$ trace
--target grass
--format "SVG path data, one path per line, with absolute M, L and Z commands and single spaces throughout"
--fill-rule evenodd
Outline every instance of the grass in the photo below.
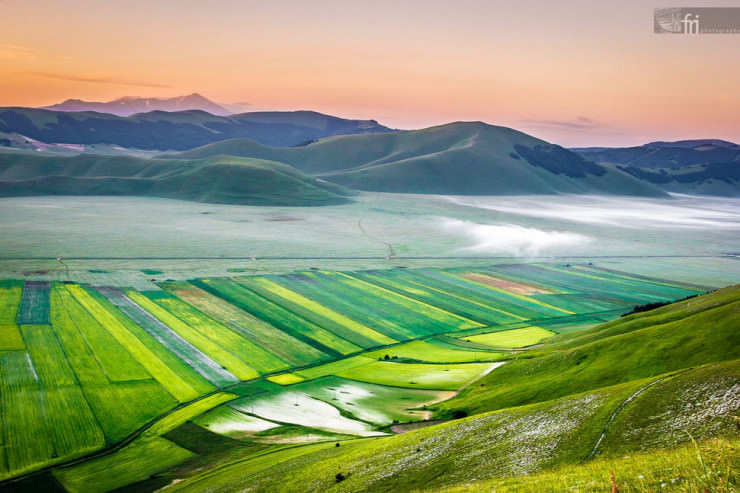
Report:
M 49 324 L 49 282 L 39 281 L 26 281 L 24 284 L 22 297 L 18 308 L 16 321 L 19 325 L 24 324 Z
M 276 375 L 266 378 L 270 381 L 282 385 L 289 385 L 300 382 L 304 381 L 304 378 L 296 374 L 286 373 Z
M 157 382 L 140 366 L 141 370 L 146 378 L 119 382 L 111 381 L 103 371 L 101 364 L 114 363 L 116 355 L 115 346 L 111 345 L 111 359 L 97 357 L 91 350 L 86 339 L 78 329 L 75 320 L 79 323 L 86 319 L 70 318 L 70 314 L 62 309 L 58 300 L 63 296 L 58 289 L 52 292 L 51 304 L 53 329 L 60 342 L 69 363 L 109 443 L 114 443 L 157 416 L 174 407 L 177 403 L 163 387 Z M 96 329 L 102 333 L 109 334 L 102 327 Z M 120 361 L 122 367 L 127 361 L 122 357 Z M 117 341 L 111 337 L 111 343 L 117 345 Z
M 122 292 L 116 288 L 100 287 L 95 289 L 137 326 L 141 328 L 160 344 L 167 349 L 196 373 L 215 386 L 221 386 L 236 382 L 237 378 L 231 373 L 194 346 L 175 331 Z M 148 300 L 144 299 L 143 303 L 148 304 Z
M 373 362 L 373 359 L 363 355 L 361 355 L 352 357 L 297 371 L 295 373 L 302 378 L 308 380 L 317 378 L 363 367 Z
M 301 365 L 326 357 L 322 352 L 276 328 L 264 321 L 216 296 L 190 284 L 182 283 L 164 283 L 161 287 L 207 315 L 229 327 L 261 348 L 267 348 L 279 358 L 292 365 Z M 234 292 L 222 286 L 228 293 Z
M 365 382 L 398 387 L 444 390 L 457 390 L 483 373 L 497 363 L 438 364 L 409 364 L 380 361 L 374 361 L 365 366 L 337 372 L 336 375 L 341 377 Z
M 2 421 L 5 455 L 9 473 L 15 475 L 47 463 L 53 459 L 54 447 L 45 412 L 45 394 L 39 382 L 30 354 L 26 352 L 13 351 L 0 353 L 0 398 L 2 402 Z
M 447 291 L 443 291 L 429 286 L 425 286 L 408 279 L 397 279 L 395 271 L 375 271 L 373 272 L 355 272 L 351 274 L 355 277 L 370 282 L 424 302 L 429 303 L 449 311 L 484 324 L 497 324 L 515 322 L 521 318 L 497 307 L 473 301 Z
M 76 376 L 69 364 L 54 332 L 50 326 L 22 326 L 23 335 L 27 343 L 44 401 L 42 408 L 48 423 L 48 433 L 54 448 L 54 457 L 60 459 L 67 458 L 100 448 L 105 444 L 104 435 L 79 384 Z
M 78 286 L 70 286 L 76 300 L 90 312 L 105 328 L 166 390 L 176 399 L 181 402 L 186 402 L 199 396 L 200 392 L 190 385 L 177 373 L 154 352 L 159 344 L 153 341 L 155 344 L 146 344 L 133 333 L 122 323 L 121 316 L 114 313 L 114 306 L 101 304 L 101 297 L 94 297 L 89 292 Z
M 325 353 L 336 357 L 340 355 L 360 351 L 359 347 L 294 314 L 277 304 L 251 291 L 246 287 L 233 280 L 204 280 L 202 286 L 206 289 L 214 290 L 214 294 L 219 295 L 228 301 L 262 319 L 283 331 Z
M 71 333 L 76 333 L 75 340 L 77 348 L 88 347 L 92 352 L 96 361 L 102 368 L 107 379 L 114 382 L 119 381 L 145 380 L 153 378 L 144 368 L 90 313 L 74 297 L 74 292 L 81 293 L 74 286 L 56 285 L 52 288 L 51 297 L 51 317 L 53 326 L 59 330 L 65 330 Z M 66 351 L 74 351 L 75 347 L 71 345 Z
M 21 350 L 25 348 L 25 345 L 18 326 L 14 324 L 0 324 L 0 351 L 15 350 Z
M 268 279 L 258 277 L 250 280 L 249 287 L 259 293 L 289 308 L 294 312 L 348 340 L 364 348 L 392 344 L 398 341 L 385 335 L 342 314 L 328 308 L 308 298 L 286 288 Z
M 158 291 L 154 292 L 149 291 L 143 294 L 154 301 L 194 330 L 202 334 L 207 334 L 208 339 L 222 348 L 228 348 L 228 351 L 247 363 L 251 367 L 261 373 L 272 372 L 288 368 L 288 364 L 273 354 L 243 337 L 239 334 L 175 297 Z
M 4 280 L 0 282 L 0 325 L 8 325 L 15 324 L 19 305 L 21 301 L 23 289 L 23 285 L 22 281 L 16 281 Z
M 79 465 L 55 470 L 54 474 L 67 490 L 73 493 L 102 493 L 148 478 L 159 471 L 165 470 L 194 456 L 192 452 L 182 448 L 163 438 L 149 438 L 138 440 L 118 453 L 89 461 Z
M 143 435 L 145 437 L 153 437 L 163 435 L 184 423 L 224 403 L 237 398 L 237 396 L 229 393 L 222 392 L 208 396 L 182 408 L 178 409 L 167 415 L 148 428 Z
M 436 488 L 427 490 L 453 493 L 484 490 L 502 492 L 580 491 L 614 491 L 613 484 L 622 492 L 663 491 L 689 492 L 702 491 L 733 492 L 737 490 L 740 449 L 740 440 L 735 438 L 727 440 L 708 440 L 696 445 L 691 444 L 675 448 L 593 461 L 580 465 L 569 465 L 529 475 L 485 481 L 463 486 L 458 486 L 440 490 Z
M 496 361 L 506 357 L 500 353 L 483 351 L 470 350 L 466 350 L 462 348 L 455 349 L 447 348 L 424 341 L 419 340 L 371 352 L 365 353 L 366 356 L 378 359 L 384 359 L 386 354 L 391 358 L 401 358 L 432 363 L 462 363 L 486 361 Z
M 257 491 L 302 491 L 310 488 L 319 491 L 411 491 L 433 485 L 438 488 L 506 474 L 520 474 L 585 456 L 601 431 L 601 425 L 616 404 L 633 390 L 634 384 L 571 397 L 556 401 L 480 415 L 424 428 L 400 435 L 341 443 L 340 447 L 301 447 L 304 451 L 277 451 L 264 458 L 246 459 L 213 473 L 206 473 L 177 485 L 173 491 L 233 491 L 248 486 Z M 348 478 L 339 484 L 335 480 L 339 472 Z
M 501 348 L 519 348 L 534 345 L 556 334 L 555 333 L 539 327 L 533 326 L 531 327 L 502 331 L 465 337 L 465 340 L 488 345 L 492 347 Z
M 220 386 L 233 383 L 237 380 L 248 380 L 259 376 L 258 372 L 244 362 L 245 358 L 235 355 L 232 351 L 238 351 L 240 339 L 231 338 L 224 344 L 219 344 L 219 340 L 224 340 L 225 334 L 219 333 L 218 327 L 214 327 L 205 335 L 200 326 L 185 322 L 169 311 L 138 292 L 131 290 L 126 290 L 126 297 L 159 321 L 186 341 L 197 351 L 188 351 L 184 348 L 177 351 L 188 352 L 188 359 L 182 358 L 190 363 L 196 370 L 213 383 Z

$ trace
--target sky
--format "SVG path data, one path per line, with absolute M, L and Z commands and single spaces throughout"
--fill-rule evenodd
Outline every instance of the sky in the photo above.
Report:
M 555 1 L 437 0 L 0 0 L 0 106 L 43 106 L 74 98 L 101 102 L 124 96 L 170 97 L 197 92 L 217 102 L 239 106 L 245 111 L 309 109 L 348 118 L 373 119 L 393 128 L 421 128 L 454 121 L 479 121 L 512 127 L 564 146 L 629 146 L 656 140 L 719 138 L 740 143 L 740 34 L 671 35 L 653 33 L 653 10 L 657 5 L 645 0 L 561 0 Z M 739 0 L 691 0 L 691 6 L 738 6 Z

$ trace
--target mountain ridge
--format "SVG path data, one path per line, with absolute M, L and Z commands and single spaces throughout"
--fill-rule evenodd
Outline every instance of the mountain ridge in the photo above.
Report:
M 129 116 L 154 110 L 173 111 L 200 110 L 216 115 L 223 116 L 235 113 L 224 107 L 197 93 L 167 98 L 152 98 L 133 96 L 126 96 L 105 102 L 86 101 L 79 99 L 68 99 L 61 103 L 42 107 L 40 109 L 71 112 L 90 111 L 113 114 L 119 116 Z
M 293 146 L 330 136 L 351 133 L 390 132 L 389 128 L 379 124 L 373 120 L 351 120 L 311 111 L 241 113 L 226 117 L 211 114 L 201 110 L 189 110 L 173 112 L 158 110 L 121 117 L 116 115 L 91 111 L 69 112 L 19 107 L 0 107 L 0 133 L 21 135 L 46 143 L 59 143 L 84 145 L 109 144 L 136 149 L 165 151 L 190 149 L 214 142 L 235 138 L 248 138 L 271 146 Z

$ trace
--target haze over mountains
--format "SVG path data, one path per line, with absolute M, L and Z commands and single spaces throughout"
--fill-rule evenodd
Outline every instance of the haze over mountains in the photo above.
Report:
M 675 142 L 656 142 L 632 148 L 588 148 L 568 150 L 510 128 L 475 122 L 457 122 L 414 131 L 395 131 L 372 120 L 350 120 L 309 111 L 245 113 L 223 117 L 198 109 L 172 112 L 158 110 L 126 116 L 88 111 L 62 111 L 13 107 L 0 110 L 0 192 L 4 195 L 73 194 L 151 195 L 224 203 L 290 205 L 328 204 L 346 201 L 347 188 L 366 191 L 466 195 L 492 195 L 592 193 L 664 197 L 667 191 L 732 196 L 740 195 L 740 145 L 713 139 Z M 158 104 L 179 105 L 209 101 L 196 94 L 183 98 L 156 100 Z M 120 104 L 132 111 L 135 105 L 152 105 L 151 100 L 121 99 Z M 281 190 L 287 176 L 301 189 Z M 27 160 L 18 151 L 44 154 Z M 126 159 L 106 159 L 103 154 L 124 154 Z M 65 159 L 52 158 L 53 153 L 68 153 Z M 77 102 L 60 106 L 73 110 Z M 156 159 L 142 159 L 166 152 Z M 255 183 L 263 184 L 262 194 Z

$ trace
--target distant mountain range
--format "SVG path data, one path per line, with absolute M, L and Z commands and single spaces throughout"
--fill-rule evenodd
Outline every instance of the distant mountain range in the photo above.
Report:
M 189 95 L 163 99 L 159 98 L 123 97 L 107 102 L 90 102 L 77 99 L 69 99 L 61 103 L 45 107 L 41 109 L 70 112 L 92 111 L 112 114 L 120 116 L 130 116 L 134 114 L 155 111 L 166 111 L 170 112 L 177 111 L 200 110 L 216 115 L 228 115 L 235 112 L 206 98 L 198 93 L 194 93 Z
M 350 189 L 386 192 L 473 195 L 596 193 L 665 197 L 667 192 L 698 193 L 731 196 L 740 196 L 740 145 L 714 139 L 654 143 L 628 148 L 582 148 L 568 150 L 515 130 L 476 122 L 459 122 L 413 131 L 395 131 L 372 120 L 351 120 L 309 111 L 281 112 L 253 112 L 221 117 L 201 110 L 171 112 L 156 110 L 125 117 L 89 111 L 69 112 L 13 107 L 0 110 L 0 195 L 39 194 L 112 194 L 155 195 L 216 202 L 291 205 L 342 203 Z M 125 155 L 118 160 L 106 155 Z M 263 183 L 260 193 L 253 185 Z M 38 156 L 29 159 L 29 150 Z
M 653 142 L 640 146 L 624 148 L 581 148 L 572 150 L 585 159 L 600 163 L 609 163 L 638 178 L 672 192 L 740 196 L 740 145 L 718 139 L 698 139 L 673 142 Z
M 294 146 L 331 136 L 348 134 L 388 132 L 392 130 L 372 120 L 349 120 L 310 111 L 280 112 L 255 112 L 226 116 L 218 116 L 199 110 L 168 112 L 158 110 L 126 117 L 89 111 L 81 112 L 65 112 L 19 107 L 0 108 L 0 146 L 13 147 L 14 138 L 20 136 L 46 143 L 60 143 L 89 146 L 103 144 L 146 150 L 184 150 L 223 140 L 235 138 L 248 138 L 267 145 L 276 146 Z

